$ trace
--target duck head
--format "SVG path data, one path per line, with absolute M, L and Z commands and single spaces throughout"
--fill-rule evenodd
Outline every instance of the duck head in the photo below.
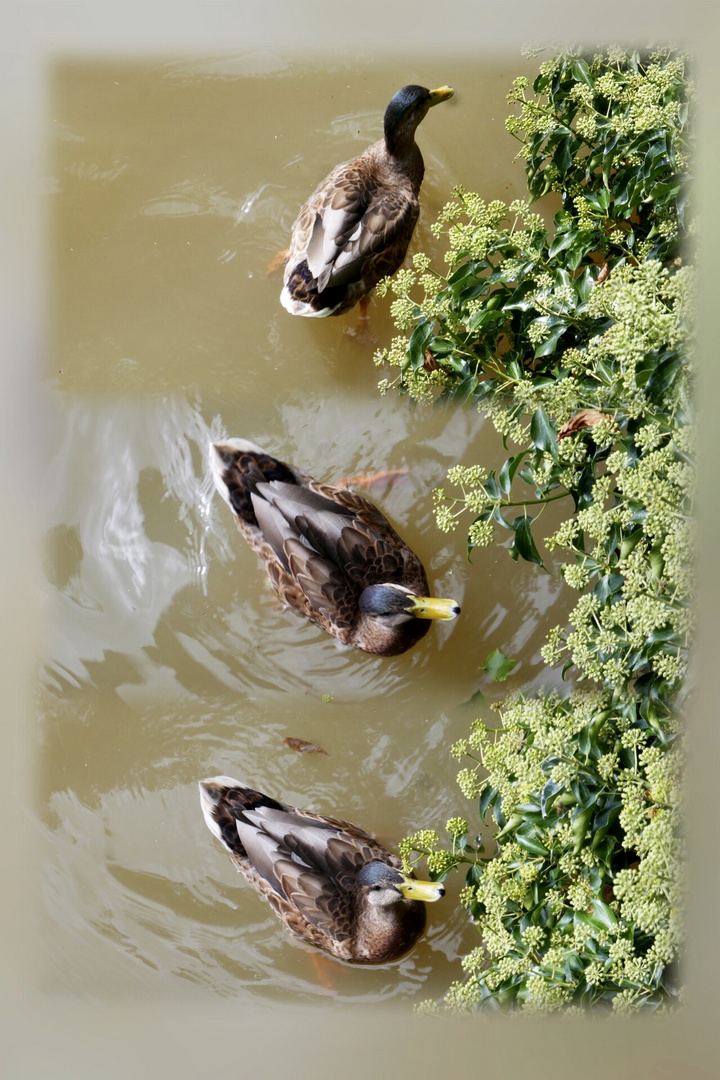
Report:
M 360 595 L 358 602 L 360 615 L 357 634 L 357 644 L 366 651 L 388 656 L 395 655 L 408 649 L 427 633 L 430 625 L 429 620 L 453 620 L 460 612 L 460 606 L 453 600 L 422 596 L 417 595 L 402 585 L 391 583 L 381 583 L 366 587 Z
M 413 143 L 415 130 L 431 107 L 453 96 L 454 90 L 446 85 L 431 91 L 421 86 L 412 84 L 404 87 L 394 95 L 387 107 L 384 118 L 384 131 L 385 141 L 388 151 L 395 156 L 402 156 Z
M 437 882 L 423 881 L 417 880 L 386 863 L 376 860 L 365 864 L 358 873 L 356 883 L 362 894 L 365 903 L 374 908 L 388 907 L 397 904 L 402 900 L 433 902 L 443 897 L 445 893 L 444 886 Z

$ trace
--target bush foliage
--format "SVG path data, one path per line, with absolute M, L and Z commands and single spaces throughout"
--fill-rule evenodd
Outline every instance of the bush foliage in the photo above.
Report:
M 465 762 L 458 779 L 463 794 L 498 825 L 495 858 L 484 859 L 474 826 L 460 816 L 447 822 L 452 844 L 442 848 L 436 829 L 425 829 L 402 843 L 408 866 L 425 855 L 436 878 L 463 867 L 468 877 L 460 898 L 480 933 L 480 942 L 462 961 L 466 977 L 452 985 L 445 1000 L 450 1008 L 514 1005 L 532 1009 L 581 1007 L 598 1001 L 617 1009 L 660 1006 L 677 993 L 675 969 L 680 940 L 678 700 L 683 692 L 690 630 L 692 449 L 689 344 L 692 297 L 687 190 L 689 84 L 683 58 L 665 49 L 646 57 L 613 49 L 601 54 L 559 53 L 541 65 L 531 91 L 526 79 L 516 79 L 508 98 L 518 110 L 506 121 L 509 132 L 520 140 L 532 199 L 555 191 L 562 200 L 551 232 L 527 201 L 489 202 L 459 187 L 431 229 L 448 244 L 442 274 L 422 252 L 383 289 L 394 292 L 392 311 L 401 335 L 375 357 L 396 372 L 380 383 L 381 393 L 393 386 L 416 401 L 477 402 L 511 452 L 499 470 L 457 464 L 435 496 L 438 527 L 449 532 L 469 513 L 468 550 L 510 536 L 510 556 L 542 565 L 536 520 L 550 501 L 567 500 L 568 516 L 545 543 L 568 553 L 561 571 L 567 585 L 580 594 L 567 624 L 550 631 L 543 659 L 586 681 L 569 695 L 512 696 L 499 706 L 501 727 L 476 724 L 452 751 Z

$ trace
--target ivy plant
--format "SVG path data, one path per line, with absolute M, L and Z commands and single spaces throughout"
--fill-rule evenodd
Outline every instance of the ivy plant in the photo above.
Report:
M 466 882 L 461 898 L 482 938 L 463 960 L 465 976 L 448 991 L 448 1007 L 580 1008 L 595 1002 L 618 1009 L 663 1006 L 677 991 L 676 962 L 681 934 L 678 829 L 680 812 L 678 703 L 684 690 L 690 631 L 692 458 L 690 334 L 692 323 L 692 271 L 688 261 L 690 224 L 687 189 L 692 89 L 684 58 L 664 49 L 646 56 L 612 48 L 603 53 L 561 52 L 542 64 L 533 86 L 517 78 L 508 96 L 516 110 L 506 123 L 526 162 L 529 199 L 503 204 L 458 187 L 431 230 L 447 244 L 442 272 L 423 253 L 380 290 L 393 292 L 392 312 L 400 333 L 375 359 L 396 372 L 379 384 L 383 394 L 393 387 L 418 402 L 473 402 L 492 419 L 508 455 L 500 468 L 457 464 L 435 495 L 437 525 L 447 532 L 468 516 L 468 550 L 510 536 L 509 555 L 543 566 L 543 549 L 567 552 L 560 573 L 579 597 L 566 625 L 552 629 L 543 650 L 544 660 L 585 684 L 568 695 L 511 696 L 500 706 L 501 728 L 478 721 L 453 752 L 470 761 L 458 776 L 461 791 L 497 824 L 495 856 L 488 861 L 476 838 L 480 828 L 459 817 L 448 822 L 451 845 L 442 848 L 436 829 L 425 828 L 402 844 L 408 867 L 424 855 L 437 878 L 465 866 Z M 538 519 L 548 503 L 562 500 L 567 516 L 550 537 L 538 537 Z M 550 192 L 561 198 L 551 231 L 529 202 Z

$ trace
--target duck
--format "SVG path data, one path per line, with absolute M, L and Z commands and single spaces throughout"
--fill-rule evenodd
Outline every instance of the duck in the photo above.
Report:
M 357 825 L 287 805 L 223 775 L 199 781 L 201 809 L 207 826 L 228 851 L 235 866 L 267 900 L 289 932 L 302 941 L 350 964 L 383 964 L 399 959 L 414 946 L 427 925 L 425 903 L 440 900 L 445 891 L 441 883 L 418 880 L 402 871 L 402 862 Z
M 345 487 L 318 483 L 297 467 L 280 461 L 250 441 L 233 437 L 210 445 L 210 462 L 216 488 L 232 512 L 240 533 L 264 563 L 273 589 L 282 602 L 332 635 L 340 646 L 352 646 L 367 653 L 388 657 L 403 653 L 418 642 L 429 630 L 429 620 L 453 620 L 461 611 L 455 600 L 430 597 L 424 566 L 373 503 Z
M 419 194 L 424 172 L 423 157 L 415 141 L 415 131 L 431 107 L 452 97 L 454 90 L 447 85 L 433 90 L 417 85 L 406 85 L 393 96 L 384 114 L 384 135 L 358 157 L 336 166 L 315 190 L 300 211 L 292 227 L 291 244 L 284 256 L 287 260 L 281 297 L 282 306 L 292 315 L 322 317 L 342 315 L 361 301 L 361 316 L 365 316 L 370 293 L 380 279 L 394 273 L 403 263 L 419 214 Z

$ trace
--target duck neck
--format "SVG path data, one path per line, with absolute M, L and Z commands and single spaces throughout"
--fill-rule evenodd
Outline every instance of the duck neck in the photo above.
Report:
M 414 139 L 414 131 L 400 128 L 385 132 L 384 143 L 384 149 L 393 167 L 402 171 L 410 180 L 415 190 L 419 191 L 424 173 L 424 164 L 421 152 Z
M 404 920 L 404 903 L 401 899 L 399 903 L 381 907 L 366 906 L 360 913 L 356 929 L 355 954 L 359 957 L 372 959 L 376 962 L 382 962 L 386 955 L 396 952 L 398 936 L 404 936 L 403 924 Z

